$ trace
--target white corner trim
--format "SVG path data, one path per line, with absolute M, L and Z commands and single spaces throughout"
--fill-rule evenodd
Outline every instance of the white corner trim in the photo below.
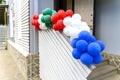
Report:
M 27 57 L 29 53 L 29 52 L 26 51 L 19 45 L 10 40 L 8 40 L 9 45 L 10 44 L 17 50 L 24 56 Z

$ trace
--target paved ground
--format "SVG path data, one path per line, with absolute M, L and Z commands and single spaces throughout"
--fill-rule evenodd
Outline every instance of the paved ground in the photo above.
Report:
M 19 70 L 17 67 L 17 66 L 12 58 L 8 52 L 4 50 L 0 50 L 0 80 L 24 80 L 24 79 Z

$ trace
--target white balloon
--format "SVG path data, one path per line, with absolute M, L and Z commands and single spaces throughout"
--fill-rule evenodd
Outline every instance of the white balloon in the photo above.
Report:
M 46 30 L 47 28 L 45 24 L 46 23 L 41 22 L 40 25 L 40 29 L 42 30 Z
M 39 14 L 39 18 L 42 19 L 40 18 L 44 15 L 43 14 Z
M 64 27 L 68 27 L 72 28 L 72 26 L 66 26 Z
M 73 20 L 77 19 L 81 21 L 81 15 L 79 14 L 73 14 L 72 18 Z
M 43 14 L 39 14 L 38 24 L 39 23 L 40 25 L 41 21 L 41 17 L 43 16 Z
M 80 34 L 80 30 L 76 28 L 73 28 L 70 32 L 70 36 L 76 37 L 77 39 L 79 32 Z
M 72 27 L 76 27 L 77 28 L 81 27 L 81 21 L 76 19 L 77 20 L 72 20 L 72 24 L 71 22 Z
M 90 34 L 90 27 L 88 26 L 82 26 L 84 27 L 80 27 L 80 30 L 79 28 L 80 32 L 83 31 L 88 31 Z
M 88 26 L 88 24 L 87 23 L 82 21 L 81 24 L 81 26 Z
M 72 18 L 70 17 L 66 17 L 65 19 L 64 17 L 63 24 L 66 26 L 71 26 Z
M 71 32 L 73 28 L 70 26 L 68 26 L 63 29 L 63 33 L 67 36 L 70 36 L 70 30 Z
M 38 19 L 38 23 L 40 24 L 41 23 L 41 19 Z

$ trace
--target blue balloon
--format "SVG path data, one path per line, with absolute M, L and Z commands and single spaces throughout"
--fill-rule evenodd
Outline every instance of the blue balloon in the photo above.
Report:
M 79 36 L 79 39 L 82 40 L 86 40 L 88 43 L 90 40 L 91 34 L 87 31 L 81 31 L 78 36 Z
M 87 49 L 88 53 L 92 56 L 96 56 L 100 55 L 100 53 L 101 49 L 99 44 L 95 42 L 89 44 Z
M 91 43 L 96 41 L 96 40 L 95 36 L 91 35 L 90 37 L 90 41 L 87 43 Z
M 99 56 L 94 57 L 93 59 L 93 63 L 96 64 L 100 64 L 102 62 L 103 58 L 100 54 Z
M 76 48 L 81 52 L 85 52 L 87 50 L 88 44 L 85 40 L 79 40 L 76 44 Z
M 105 44 L 100 40 L 95 41 L 100 45 L 101 49 L 101 53 L 105 48 Z
M 72 52 L 72 56 L 76 59 L 80 59 L 81 53 L 78 49 L 75 48 Z
M 83 53 L 80 58 L 81 62 L 86 65 L 89 65 L 93 63 L 93 57 L 91 56 L 87 53 Z
M 76 48 L 76 43 L 77 43 L 79 39 L 78 38 L 74 38 L 71 42 L 71 46 L 74 48 Z

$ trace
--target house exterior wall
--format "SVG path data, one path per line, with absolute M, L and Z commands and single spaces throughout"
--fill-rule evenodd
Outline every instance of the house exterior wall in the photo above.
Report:
M 34 78 L 39 76 L 39 58 L 38 53 L 34 54 L 30 51 L 30 26 L 31 28 L 30 24 L 31 22 L 30 17 L 33 15 L 30 15 L 30 9 L 32 13 L 32 11 L 30 6 L 31 1 L 30 3 L 31 0 L 8 0 L 7 5 L 8 3 L 10 8 L 12 3 L 13 6 L 12 9 L 14 13 L 11 13 L 15 16 L 12 16 L 9 20 L 13 19 L 10 24 L 13 24 L 13 30 L 12 29 L 11 31 L 13 31 L 13 36 L 13 37 L 9 36 L 8 41 L 8 50 L 15 61 L 18 67 L 25 78 L 25 80 L 34 80 Z M 9 32 L 10 32 L 11 27 L 12 26 L 8 26 L 9 28 Z M 32 4 L 34 4 L 33 2 Z M 33 5 L 32 7 L 34 7 Z M 9 15 L 11 15 L 10 13 Z M 32 47 L 34 47 L 33 45 Z M 14 38 L 14 41 L 13 39 Z
M 24 76 L 25 80 L 35 80 L 33 79 L 39 76 L 39 58 L 38 54 L 34 54 L 26 56 L 26 57 L 23 55 L 13 46 L 15 44 L 13 42 L 9 41 L 8 44 L 8 50 L 11 55 L 13 58 L 19 69 L 23 76 Z
M 16 0 L 14 0 L 6 2 L 8 3 L 9 7 L 8 11 L 10 11 L 9 14 L 10 16 L 9 21 L 10 19 L 9 23 L 10 21 L 10 25 L 9 27 L 8 25 L 10 34 L 9 38 L 11 40 L 13 38 L 12 42 L 13 41 L 17 46 L 18 44 L 20 48 L 17 48 L 22 50 L 18 50 L 25 56 L 27 56 L 29 53 L 29 30 L 30 20 L 29 15 L 30 17 L 29 12 L 29 2 L 30 4 L 29 0 L 21 0 L 23 1 L 19 0 L 20 1 Z
M 34 1 L 33 0 L 20 0 L 22 4 L 21 9 L 20 11 L 24 13 L 18 14 L 19 10 L 18 6 L 17 5 L 19 2 L 18 0 L 14 0 L 15 2 L 14 4 L 16 5 L 15 9 L 15 22 L 14 29 L 15 33 L 14 34 L 15 41 L 12 45 L 12 43 L 8 41 L 8 49 L 11 54 L 16 62 L 16 63 L 18 66 L 23 75 L 26 79 L 33 79 L 30 77 L 38 76 L 39 66 L 41 66 L 41 61 L 43 64 L 44 60 L 43 57 L 46 58 L 46 55 L 49 56 L 48 54 L 44 55 L 44 53 L 46 46 L 42 47 L 40 43 L 43 41 L 47 40 L 48 39 L 44 39 L 48 36 L 50 38 L 51 38 L 50 42 L 54 42 L 53 39 L 54 38 L 57 39 L 58 37 L 59 41 L 61 41 L 62 45 L 56 46 L 58 45 L 54 44 L 50 44 L 50 46 L 54 46 L 54 48 L 50 47 L 52 48 L 49 50 L 53 50 L 55 51 L 51 52 L 49 53 L 52 54 L 53 53 L 54 55 L 54 57 L 53 56 L 49 57 L 50 59 L 56 57 L 62 56 L 59 59 L 55 58 L 55 60 L 51 59 L 54 61 L 56 60 L 59 61 L 55 64 L 56 66 L 52 66 L 50 65 L 54 63 L 52 61 L 49 66 L 47 63 L 49 63 L 49 60 L 48 60 L 44 63 L 47 64 L 50 68 L 50 71 L 48 70 L 50 74 L 50 76 L 47 75 L 49 74 L 45 74 L 43 73 L 42 76 L 39 77 L 42 77 L 44 79 L 44 76 L 46 79 L 44 80 L 49 80 L 50 79 L 54 80 L 58 79 L 62 79 L 64 78 L 65 80 L 69 79 L 73 80 L 74 79 L 78 80 L 77 79 L 85 80 L 88 75 L 91 71 L 89 68 L 79 62 L 78 62 L 72 58 L 71 53 L 72 48 L 71 48 L 69 44 L 67 42 L 67 46 L 64 44 L 66 43 L 65 39 L 61 36 L 63 40 L 63 41 L 60 40 L 59 36 L 56 36 L 56 32 L 55 34 L 50 34 L 50 35 L 54 37 L 50 37 L 49 36 L 49 32 L 47 36 L 43 38 L 42 40 L 40 37 L 47 34 L 46 33 L 42 33 L 43 35 L 39 32 L 39 54 L 40 52 L 39 57 L 40 63 L 38 66 L 39 61 L 38 60 L 38 54 L 31 54 L 33 53 L 37 53 L 37 48 L 35 51 L 35 49 L 37 45 L 31 45 L 31 42 L 34 42 L 30 39 L 37 37 L 37 32 L 35 32 L 34 28 L 29 28 L 31 27 L 30 22 L 31 16 L 34 13 L 41 13 L 43 9 L 47 8 L 48 7 L 53 9 L 54 7 L 54 0 L 38 0 L 38 7 L 35 7 L 35 5 Z M 59 52 L 57 52 L 60 55 L 59 56 L 55 54 L 56 52 L 56 47 L 58 47 L 61 46 L 61 49 L 59 49 Z M 42 70 L 44 69 L 44 71 L 42 72 L 46 72 L 45 71 L 45 67 L 47 71 L 48 68 L 43 66 L 39 69 Z M 54 78 L 55 75 L 59 75 L 63 73 L 67 76 L 65 77 L 63 76 L 65 75 L 60 76 L 56 76 L 58 77 Z M 56 68 L 57 65 L 59 69 L 57 70 L 53 70 Z M 44 49 L 42 52 L 41 47 L 45 48 Z M 41 53 L 43 54 L 42 59 L 41 58 Z M 59 44 L 59 43 L 56 39 L 56 43 Z M 64 50 L 63 48 L 63 43 L 65 48 Z M 26 14 L 29 13 L 29 9 L 30 9 L 30 14 Z M 64 53 L 63 55 L 61 51 L 65 52 Z M 53 31 L 50 31 L 50 33 L 53 33 Z M 36 34 L 31 36 L 30 34 Z M 33 51 L 31 51 L 31 50 L 33 46 Z M 64 57 L 68 56 L 68 59 Z M 20 21 L 19 23 L 19 18 L 21 18 Z M 64 66 L 64 65 L 67 67 L 67 71 L 66 68 Z M 58 74 L 53 73 L 54 71 Z M 32 33 L 32 30 L 33 30 L 34 33 Z M 31 3 L 29 5 L 29 1 Z M 29 6 L 32 6 L 29 8 L 28 6 Z M 33 7 L 33 9 L 31 9 L 31 7 Z M 75 72 L 74 70 L 75 68 L 76 70 Z M 30 5 L 34 4 L 33 6 Z M 60 35 L 62 34 L 57 33 Z M 55 36 L 57 37 L 55 38 L 54 36 Z M 45 42 L 44 42 L 45 44 L 47 43 Z M 68 75 L 70 76 L 68 77 L 67 75 Z M 33 3 L 31 2 L 32 1 L 33 1 Z M 38 12 L 37 10 L 38 8 Z M 31 32 L 29 32 L 30 30 Z M 62 59 L 62 63 L 61 61 Z M 70 70 L 71 68 L 72 70 Z M 64 72 L 65 70 L 65 74 Z M 52 79 L 51 77 L 52 75 Z M 17 4 L 16 3 L 17 1 Z M 27 9 L 26 7 L 27 6 Z M 33 10 L 33 13 L 32 12 Z M 21 36 L 18 36 L 19 35 Z M 62 58 L 63 57 L 65 58 Z M 60 63 L 62 64 L 59 64 Z M 63 68 L 64 67 L 64 70 Z M 69 74 L 70 72 L 70 75 Z
M 29 71 L 27 70 L 28 68 L 27 69 L 28 63 L 30 61 L 28 61 L 26 57 L 25 57 L 18 51 L 13 47 L 14 46 L 10 44 L 10 41 L 8 44 L 8 50 L 10 54 L 14 60 L 18 67 L 23 76 L 24 76 L 25 80 L 28 80 L 28 77 L 27 76 L 29 75 Z
M 95 8 L 96 6 L 95 19 L 95 34 L 98 40 L 99 39 L 105 42 L 106 47 L 104 51 L 104 52 L 109 54 L 120 55 L 120 36 L 119 38 L 120 30 L 120 0 L 96 0 L 96 1 L 95 5 L 96 4 Z
M 15 14 L 15 29 L 14 27 L 15 33 L 15 44 L 17 44 L 27 53 L 25 54 L 29 53 L 29 38 L 30 34 L 29 36 L 29 30 L 30 26 L 28 25 L 30 25 L 30 21 L 28 20 L 30 20 L 30 16 L 29 11 L 30 11 L 29 6 L 29 2 L 30 4 L 29 0 L 14 0 L 14 4 Z
M 41 13 L 42 13 L 42 10 L 46 9 L 44 8 L 49 8 L 54 9 L 54 0 L 46 0 L 48 1 L 44 0 L 39 0 L 38 3 L 38 12 Z

